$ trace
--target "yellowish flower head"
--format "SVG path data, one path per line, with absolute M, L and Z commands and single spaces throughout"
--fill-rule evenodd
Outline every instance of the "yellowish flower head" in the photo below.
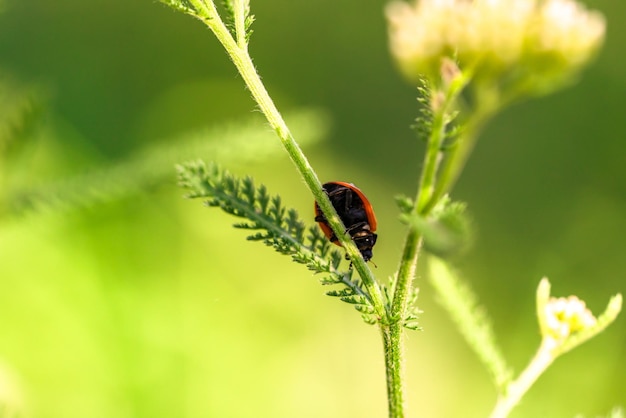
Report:
M 447 22 L 453 21 L 456 14 L 455 8 L 456 0 L 426 0 L 411 5 L 401 1 L 395 1 L 387 5 L 386 12 L 389 25 L 390 45 L 391 51 L 404 73 L 409 76 L 416 74 L 427 74 L 438 69 L 440 59 L 444 56 L 448 56 L 451 52 L 448 48 L 449 42 L 444 38 L 455 36 L 446 29 Z
M 605 19 L 600 13 L 586 10 L 582 5 L 571 0 L 549 0 L 544 2 L 538 10 L 533 30 L 529 38 L 529 49 L 531 53 L 541 54 L 550 53 L 558 55 L 570 64 L 576 66 L 584 64 L 599 47 L 604 39 L 605 29 Z
M 564 340 L 572 334 L 581 330 L 593 327 L 597 322 L 597 320 L 586 306 L 585 302 L 575 296 L 571 296 L 567 298 L 562 297 L 558 298 L 552 297 L 545 306 L 545 310 L 544 314 L 546 329 L 550 336 L 557 340 Z
M 574 0 L 417 0 L 413 5 L 399 0 L 394 0 L 386 8 L 391 52 L 401 70 L 409 79 L 414 80 L 423 75 L 437 77 L 442 57 L 457 59 L 462 68 L 472 67 L 478 77 L 509 78 L 511 74 L 518 74 L 529 68 L 553 76 L 559 72 L 567 73 L 587 62 L 602 44 L 605 30 L 604 18 L 598 12 L 590 12 Z

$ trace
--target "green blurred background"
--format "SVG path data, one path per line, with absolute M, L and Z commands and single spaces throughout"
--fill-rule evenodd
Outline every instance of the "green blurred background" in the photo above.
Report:
M 139 417 L 381 417 L 387 414 L 380 336 L 347 305 L 327 297 L 310 273 L 267 248 L 244 240 L 244 233 L 229 227 L 234 220 L 195 201 L 183 200 L 171 167 L 168 182 L 78 208 L 46 209 L 0 218 L 0 400 L 21 404 L 25 416 L 58 418 Z M 577 294 L 597 313 L 604 309 L 610 295 L 626 291 L 626 152 L 624 114 L 626 107 L 625 3 L 605 0 L 586 3 L 606 14 L 609 29 L 605 48 L 577 85 L 551 96 L 517 105 L 500 114 L 487 128 L 453 196 L 467 202 L 477 231 L 474 247 L 456 261 L 492 316 L 499 340 L 511 364 L 519 371 L 533 354 L 539 340 L 534 313 L 534 291 L 542 275 L 551 278 L 555 295 Z M 201 128 L 248 117 L 256 110 L 227 57 L 208 30 L 196 21 L 152 1 L 7 0 L 0 18 L 0 73 L 22 86 L 35 86 L 47 98 L 38 132 L 3 169 L 7 187 L 41 188 L 120 163 L 136 153 Z M 333 124 L 327 139 L 305 149 L 322 180 L 352 181 L 362 188 L 376 207 L 380 238 L 375 250 L 376 274 L 387 278 L 397 266 L 403 235 L 393 195 L 414 193 L 423 149 L 408 127 L 417 113 L 416 91 L 396 74 L 387 52 L 383 2 L 251 0 L 256 21 L 250 50 L 267 86 L 282 111 L 314 106 L 329 113 Z M 422 332 L 409 333 L 407 364 L 409 417 L 485 417 L 496 398 L 488 375 L 440 308 L 426 279 L 419 275 Z M 557 361 L 530 391 L 513 417 L 593 417 L 607 413 L 614 405 L 626 405 L 626 323 L 622 315 L 605 333 Z M 251 174 L 312 222 L 312 200 L 285 154 L 251 163 L 224 161 L 237 174 Z

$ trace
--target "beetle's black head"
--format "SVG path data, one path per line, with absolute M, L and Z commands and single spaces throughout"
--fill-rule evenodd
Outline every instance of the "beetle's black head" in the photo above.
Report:
M 372 249 L 376 242 L 377 238 L 377 234 L 371 232 L 367 230 L 363 230 L 353 236 L 353 239 L 357 247 L 361 253 L 363 257 L 366 262 L 372 259 L 373 255 Z

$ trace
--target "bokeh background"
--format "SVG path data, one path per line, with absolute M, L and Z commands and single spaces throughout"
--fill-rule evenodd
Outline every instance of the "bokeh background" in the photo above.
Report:
M 387 411 L 380 336 L 347 305 L 327 297 L 311 273 L 259 244 L 247 242 L 228 216 L 181 197 L 172 164 L 154 169 L 166 172 L 165 181 L 133 188 L 133 175 L 115 180 L 133 192 L 105 195 L 85 205 L 47 205 L 35 210 L 5 211 L 0 219 L 0 402 L 19 407 L 24 417 L 60 418 L 137 417 L 384 417 Z M 453 196 L 467 202 L 477 232 L 473 247 L 455 261 L 490 313 L 507 359 L 519 372 L 540 342 L 534 312 L 534 291 L 542 275 L 551 278 L 555 295 L 578 294 L 596 314 L 604 309 L 610 295 L 626 291 L 626 124 L 625 3 L 607 0 L 586 2 L 605 14 L 608 21 L 607 45 L 573 88 L 509 108 L 488 126 Z M 74 194 L 93 192 L 106 171 L 156 146 L 173 145 L 182 134 L 250 117 L 256 109 L 222 49 L 201 23 L 152 1 L 100 0 L 5 0 L 0 19 L 0 73 L 15 91 L 34 89 L 44 99 L 29 141 L 2 163 L 5 203 L 20 191 L 45 190 L 80 179 Z M 281 110 L 320 109 L 332 120 L 326 139 L 304 149 L 323 180 L 353 181 L 365 191 L 377 210 L 380 239 L 375 252 L 376 274 L 385 278 L 396 269 L 404 231 L 392 198 L 399 193 L 414 195 L 423 148 L 409 127 L 417 113 L 416 88 L 404 83 L 393 67 L 387 51 L 383 2 L 252 0 L 256 24 L 250 48 L 265 82 Z M 485 417 L 497 396 L 487 373 L 457 333 L 422 273 L 418 279 L 423 331 L 410 333 L 407 348 L 408 401 L 410 417 Z M 529 392 L 513 417 L 597 417 L 626 402 L 626 322 L 623 316 L 602 335 L 558 360 Z M 237 174 L 254 176 L 312 223 L 312 200 L 285 154 L 243 163 L 234 158 L 221 162 Z M 211 151 L 195 158 L 214 159 Z

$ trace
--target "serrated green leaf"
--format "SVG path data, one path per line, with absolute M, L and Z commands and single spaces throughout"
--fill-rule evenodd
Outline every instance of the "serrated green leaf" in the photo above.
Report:
M 237 228 L 245 230 L 259 230 L 259 232 L 249 235 L 248 240 L 262 242 L 280 253 L 291 256 L 294 261 L 305 266 L 314 273 L 324 273 L 324 277 L 319 281 L 324 285 L 339 285 L 344 287 L 337 289 L 331 289 L 327 294 L 359 307 L 359 311 L 365 313 L 373 313 L 370 299 L 361 281 L 352 279 L 352 270 L 342 271 L 338 269 L 343 257 L 337 250 L 330 250 L 331 245 L 316 225 L 307 229 L 295 210 L 285 208 L 279 195 L 270 196 L 264 186 L 257 187 L 251 178 L 239 179 L 211 164 L 200 162 L 194 162 L 178 166 L 180 184 L 190 191 L 189 196 L 205 199 L 210 206 L 216 206 L 228 213 L 247 220 L 234 224 Z
M 375 313 L 375 308 L 371 305 L 359 304 L 355 304 L 354 306 L 357 311 L 363 314 L 372 315 Z
M 159 0 L 159 2 L 168 6 L 175 10 L 191 15 L 195 15 L 196 11 L 189 1 L 185 0 Z
M 424 248 L 428 251 L 440 257 L 448 257 L 456 254 L 464 250 L 470 242 L 471 236 L 471 230 L 469 221 L 465 213 L 466 205 L 461 202 L 451 202 L 448 197 L 444 197 L 428 216 L 424 217 L 414 213 L 408 214 L 402 214 L 400 218 L 403 223 L 411 224 L 421 233 L 424 240 Z
M 395 198 L 396 203 L 402 214 L 403 214 L 407 215 L 412 213 L 414 209 L 415 205 L 414 201 L 410 198 L 408 196 L 402 195 L 396 195 Z
M 330 296 L 343 298 L 346 297 L 353 295 L 354 293 L 351 289 L 347 288 L 343 288 L 345 289 L 337 290 L 331 290 L 326 292 L 327 295 Z
M 366 299 L 361 295 L 360 295 L 351 294 L 347 296 L 343 296 L 342 299 L 343 301 L 352 304 L 366 304 L 368 303 L 367 299 Z

